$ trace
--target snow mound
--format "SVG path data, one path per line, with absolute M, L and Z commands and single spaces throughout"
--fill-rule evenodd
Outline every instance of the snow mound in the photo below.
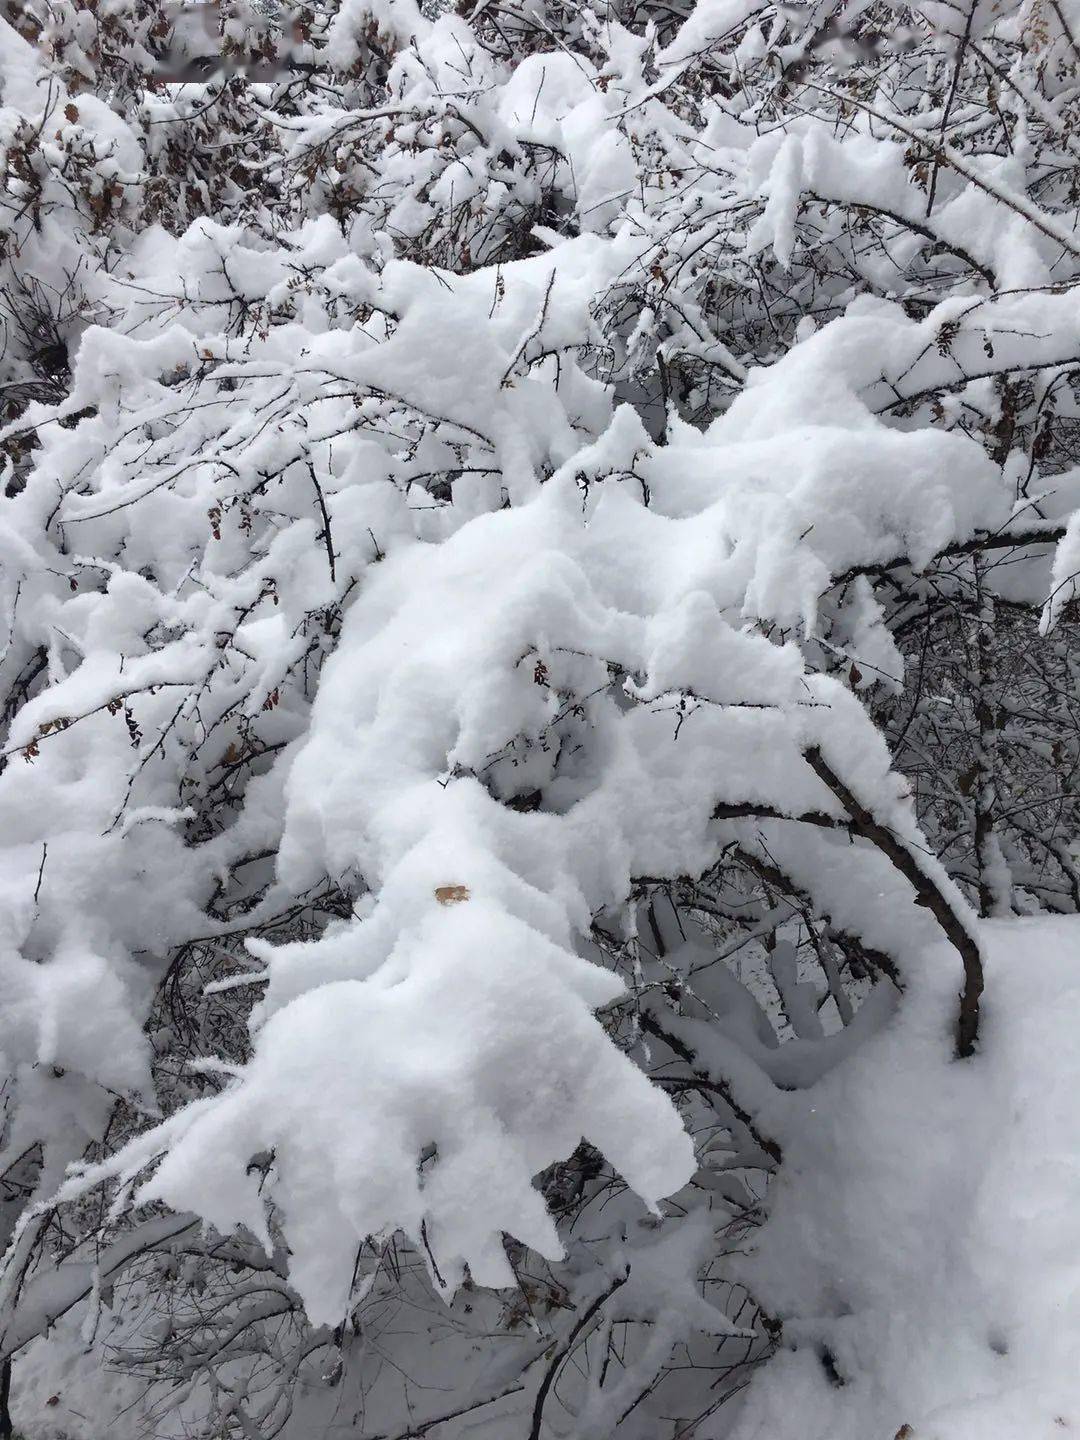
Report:
M 1080 1380 L 1075 1338 L 1080 1329 L 1080 1058 L 1074 1036 L 1080 1000 L 1080 929 L 1074 919 L 1035 918 L 986 924 L 987 991 L 981 1052 L 970 1062 L 953 1062 L 944 1023 L 949 997 L 947 957 L 931 949 L 893 1024 L 796 1101 L 768 1222 L 744 1276 L 768 1311 L 783 1321 L 784 1346 L 753 1384 L 733 1440 L 996 1440 L 1061 1440 L 1080 1427 Z

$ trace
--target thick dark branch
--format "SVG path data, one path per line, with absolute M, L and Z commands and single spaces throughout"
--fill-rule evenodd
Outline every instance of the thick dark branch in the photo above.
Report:
M 993 273 L 978 261 L 966 250 L 959 245 L 946 240 L 927 224 L 919 222 L 887 208 L 877 202 L 865 199 L 841 200 L 833 199 L 814 191 L 806 191 L 809 197 L 825 205 L 833 205 L 839 208 L 854 208 L 872 211 L 942 247 L 946 251 L 952 254 L 980 276 L 992 290 L 996 283 Z
M 325 544 L 331 581 L 336 584 L 336 570 L 330 519 L 324 495 L 315 471 L 313 463 L 308 458 L 307 466 L 317 499 L 323 522 L 323 528 L 321 535 Z
M 750 802 L 729 803 L 718 802 L 714 809 L 712 818 L 717 820 L 751 818 L 786 820 L 814 825 L 824 828 L 850 828 L 846 820 L 828 815 L 824 812 L 805 812 L 794 814 L 788 814 L 767 805 Z
M 1019 530 L 999 531 L 980 533 L 969 540 L 945 547 L 933 557 L 931 565 L 947 559 L 980 554 L 988 550 L 996 550 L 1042 544 L 1052 544 L 1062 539 L 1067 531 L 1064 523 L 1052 523 L 1039 526 L 1032 526 Z M 830 589 L 849 582 L 860 575 L 879 575 L 901 566 L 914 567 L 910 556 L 900 555 L 886 561 L 853 567 L 832 579 Z
M 922 868 L 915 856 L 895 834 L 877 821 L 834 772 L 816 747 L 811 747 L 804 753 L 807 762 L 822 781 L 850 813 L 855 832 L 872 842 L 915 889 L 918 902 L 932 913 L 949 941 L 960 955 L 965 977 L 961 995 L 957 1031 L 957 1053 L 962 1058 L 972 1055 L 978 1037 L 979 1003 L 984 984 L 982 959 L 978 943 L 969 931 L 966 918 L 959 907 Z
M 616 1278 L 589 1306 L 573 1327 L 565 1343 L 556 1351 L 538 1389 L 534 1405 L 529 1440 L 539 1440 L 543 1418 L 543 1411 L 547 1396 L 559 1370 L 572 1349 L 579 1335 L 611 1296 L 628 1281 L 631 1267 L 627 1266 L 624 1274 Z

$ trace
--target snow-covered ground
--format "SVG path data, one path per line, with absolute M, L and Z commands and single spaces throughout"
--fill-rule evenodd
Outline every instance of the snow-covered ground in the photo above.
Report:
M 950 954 L 930 950 L 895 1019 L 854 1056 L 797 1100 L 768 1220 L 746 1272 L 763 1304 L 784 1321 L 785 1345 L 754 1380 L 733 1440 L 891 1440 L 896 1433 L 909 1440 L 1063 1440 L 1080 1429 L 1080 983 L 1080 924 L 1074 919 L 1038 919 L 984 924 L 988 967 L 982 1043 L 972 1061 L 954 1061 L 942 1022 L 954 985 Z

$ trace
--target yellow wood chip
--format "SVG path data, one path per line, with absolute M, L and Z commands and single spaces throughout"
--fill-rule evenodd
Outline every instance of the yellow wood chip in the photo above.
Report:
M 467 887 L 459 884 L 436 887 L 434 894 L 440 904 L 445 905 L 463 902 L 469 899 L 470 893 Z

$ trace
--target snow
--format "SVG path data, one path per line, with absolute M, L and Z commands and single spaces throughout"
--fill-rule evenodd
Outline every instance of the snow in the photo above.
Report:
M 738 1402 L 693 1420 L 694 1440 L 993 1440 L 1076 1427 L 1076 917 L 977 920 L 969 897 L 991 890 L 995 914 L 1080 902 L 1060 811 L 1057 890 L 1013 883 L 1010 836 L 983 843 L 978 886 L 889 754 L 929 695 L 910 628 L 939 602 L 964 612 L 970 554 L 1003 555 L 990 583 L 1066 677 L 1080 570 L 1080 470 L 1061 460 L 1076 424 L 1075 193 L 1066 22 L 1076 5 L 907 17 L 869 56 L 824 19 L 738 0 L 640 8 L 347 1 L 312 18 L 317 82 L 143 94 L 136 43 L 94 95 L 86 10 L 60 6 L 41 56 L 0 20 L 0 299 L 39 286 L 66 303 L 52 348 L 3 330 L 0 500 L 0 1320 L 33 1440 L 120 1407 L 126 1389 L 87 1373 L 110 1280 L 125 1265 L 132 1285 L 108 1326 L 172 1341 L 179 1262 L 158 1290 L 138 1236 L 194 1269 L 211 1251 L 272 1291 L 250 1329 L 279 1368 L 264 1401 L 232 1353 L 198 1339 L 171 1356 L 187 1388 L 166 1422 L 306 1436 L 349 1426 L 657 1440 L 675 1385 L 702 1380 L 765 1328 L 716 1296 L 741 1277 L 768 1319 L 783 1322 L 779 1349 Z M 1068 679 L 1051 701 L 1034 661 L 1010 707 L 983 712 L 1019 733 L 1069 804 Z M 370 1370 L 378 1346 L 357 1316 L 370 1296 L 423 1316 L 385 1368 L 431 1365 L 420 1425 Z M 976 1054 L 956 1061 L 957 992 L 985 965 L 983 1024 Z M 948 741 L 917 762 L 964 829 L 975 803 L 954 775 Z M 584 1141 L 581 1214 L 561 1213 L 544 1188 Z M 216 1279 L 222 1331 L 248 1283 Z M 394 1292 L 382 1262 L 400 1244 L 413 1259 Z M 352 1344 L 363 1375 L 322 1381 Z
M 116 1369 L 102 1368 L 99 1355 L 82 1343 L 77 1324 L 70 1321 L 56 1329 L 48 1342 L 38 1340 L 20 1358 L 12 1405 L 13 1420 L 23 1433 L 34 1435 L 34 1440 L 95 1440 L 101 1416 L 110 1416 L 110 1432 L 119 1440 L 137 1440 L 144 1422 L 137 1408 L 145 1387 L 141 1381 Z
M 531 1177 L 572 1150 L 582 1135 L 603 1150 L 637 1192 L 651 1204 L 686 1181 L 693 1168 L 691 1149 L 660 1094 L 607 1041 L 587 1010 L 614 997 L 620 986 L 609 973 L 575 960 L 523 925 L 504 918 L 477 885 L 466 901 L 441 905 L 433 894 L 410 930 L 401 936 L 376 981 L 341 981 L 316 988 L 267 1021 L 261 1032 L 258 1058 L 225 1103 L 191 1116 L 141 1198 L 163 1198 L 175 1209 L 195 1208 L 221 1231 L 241 1222 L 265 1234 L 258 1183 L 244 1157 L 270 1149 L 281 1178 L 270 1181 L 290 1236 L 292 1278 L 314 1323 L 335 1323 L 346 1309 L 355 1254 L 363 1239 L 399 1228 L 429 1248 L 435 1281 L 452 1295 L 467 1265 L 476 1284 L 512 1284 L 501 1236 L 505 1231 L 554 1260 L 563 1250 Z M 434 1144 L 438 1161 L 426 1179 L 418 1169 L 418 1156 Z M 472 876 L 473 868 L 461 857 L 453 874 Z
M 837 810 L 802 754 L 817 744 L 854 793 L 916 853 L 920 844 L 903 788 L 865 711 L 837 681 L 810 675 L 796 646 L 773 644 L 747 622 L 762 618 L 814 634 L 820 597 L 838 572 L 907 554 L 914 566 L 1009 512 L 999 477 L 974 441 L 954 434 L 888 429 L 859 394 L 866 352 L 887 324 L 912 348 L 924 332 L 892 306 L 866 306 L 816 333 L 748 387 L 705 435 L 658 447 L 625 405 L 600 439 L 578 446 L 552 394 L 531 377 L 506 385 L 529 342 L 559 343 L 587 323 L 588 294 L 610 259 L 589 235 L 503 269 L 503 302 L 493 310 L 486 276 L 439 280 L 404 262 L 386 265 L 376 293 L 399 320 L 383 344 L 343 342 L 340 330 L 309 336 L 305 369 L 395 392 L 493 447 L 514 506 L 466 518 L 436 543 L 399 534 L 390 554 L 372 554 L 373 517 L 394 511 L 379 464 L 352 493 L 359 512 L 338 565 L 363 567 L 362 591 L 324 668 L 303 739 L 288 758 L 277 892 L 300 895 L 326 875 L 363 881 L 372 899 L 315 941 L 249 944 L 270 978 L 254 1017 L 255 1059 L 221 1097 L 192 1106 L 109 1164 L 108 1173 L 132 1174 L 164 1146 L 169 1154 L 139 1195 L 195 1211 L 223 1232 L 240 1223 L 268 1238 L 263 1204 L 273 1196 L 292 1249 L 291 1275 L 313 1320 L 333 1323 L 347 1306 L 350 1259 L 363 1239 L 402 1228 L 427 1252 L 433 1276 L 450 1294 L 468 1271 L 481 1283 L 507 1284 L 504 1231 L 554 1259 L 562 1250 L 531 1178 L 587 1137 L 650 1207 L 685 1183 L 694 1165 L 680 1117 L 589 1017 L 623 993 L 618 981 L 578 957 L 594 914 L 621 906 L 636 874 L 699 874 L 715 862 L 730 831 L 711 819 L 719 796 L 760 803 L 783 815 Z M 202 637 L 221 633 L 233 594 L 244 594 L 245 714 L 255 718 L 302 648 L 288 614 L 336 593 L 312 520 L 300 518 L 271 537 L 249 576 L 163 608 L 146 585 L 67 605 L 88 614 L 116 652 L 95 653 L 20 713 L 12 742 L 27 745 L 42 724 L 107 706 L 114 695 L 181 683 L 205 688 L 221 663 Z M 770 845 L 837 920 L 905 961 L 925 945 L 932 923 L 912 925 L 887 864 L 829 834 L 805 854 L 782 832 Z M 173 329 L 159 340 L 95 339 L 87 355 L 116 354 L 115 374 L 160 403 L 142 357 L 163 369 L 180 354 Z M 196 633 L 139 655 L 126 619 L 140 606 L 191 624 Z M 311 420 L 255 441 L 248 466 L 304 459 L 318 432 Z M 557 758 L 583 718 L 594 732 L 590 758 L 554 773 Z M 550 786 L 549 813 L 520 813 L 499 801 Z M 139 706 L 145 724 L 161 724 L 172 706 L 165 689 Z M 917 864 L 963 913 L 960 895 L 934 859 Z M 571 452 L 542 488 L 531 478 L 543 453 Z M 862 647 L 875 629 L 864 595 L 853 630 Z M 269 1180 L 248 1172 L 248 1157 L 270 1151 L 276 1158 Z M 336 518 L 352 471 L 326 478 Z M 421 1185 L 416 1157 L 433 1143 L 439 1162 Z M 138 814 L 173 817 L 151 791 Z M 79 497 L 70 519 L 95 514 L 95 497 Z M 445 907 L 439 892 L 460 885 L 468 899 Z M 851 890 L 852 865 L 867 871 L 867 893 Z M 789 975 L 782 985 L 797 1010 L 801 991 Z M 39 742 L 65 756 L 65 733 Z M 63 464 L 69 451 L 63 435 L 50 444 Z M 505 1083 L 512 1062 L 523 1087 Z
M 948 956 L 930 948 L 889 1026 L 798 1099 L 784 1121 L 785 1166 L 773 1190 L 770 1216 L 741 1272 L 770 1313 L 784 1321 L 784 1346 L 753 1383 L 731 1440 L 856 1440 L 910 1431 L 913 1440 L 1012 1440 L 1019 1435 L 1055 1440 L 1080 1423 L 1080 1388 L 1073 1359 L 1080 1291 L 1078 1248 L 1080 1122 L 1074 1101 L 1080 1068 L 1072 1033 L 1080 991 L 1080 934 L 1074 919 L 989 921 L 983 928 L 988 990 L 980 1054 L 969 1064 L 952 1061 L 942 1019 L 950 992 Z M 821 1360 L 827 1350 L 842 1384 L 831 1383 Z

